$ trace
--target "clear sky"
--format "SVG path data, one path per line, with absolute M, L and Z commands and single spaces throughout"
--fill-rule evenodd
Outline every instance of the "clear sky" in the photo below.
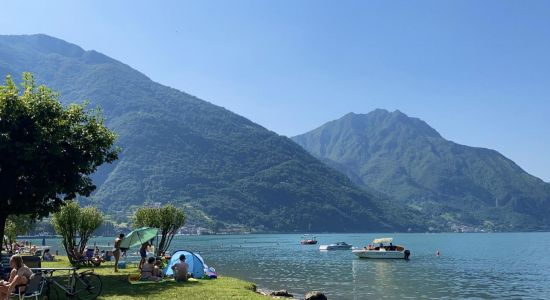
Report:
M 495 149 L 513 160 L 527 171 L 550 182 L 550 1 L 506 1 L 502 0 L 466 1 L 302 1 L 298 0 L 210 1 L 27 1 L 4 1 L 0 6 L 0 34 L 20 34 L 43 33 L 77 44 L 87 50 L 94 49 L 134 67 L 157 82 L 174 87 L 231 110 L 280 134 L 291 136 L 306 132 L 349 112 L 366 113 L 376 108 L 397 109 L 426 121 L 446 138 L 462 144 Z

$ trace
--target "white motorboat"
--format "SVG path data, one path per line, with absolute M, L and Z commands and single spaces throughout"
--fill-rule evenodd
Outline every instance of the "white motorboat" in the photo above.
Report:
M 367 246 L 362 249 L 358 249 L 351 251 L 360 258 L 388 259 L 409 259 L 410 251 L 399 245 L 395 246 L 393 244 L 393 238 L 379 238 L 373 240 L 373 244 Z
M 327 245 L 321 245 L 319 248 L 319 250 L 348 250 L 352 248 L 352 245 L 348 244 L 344 242 L 338 242 L 333 244 Z

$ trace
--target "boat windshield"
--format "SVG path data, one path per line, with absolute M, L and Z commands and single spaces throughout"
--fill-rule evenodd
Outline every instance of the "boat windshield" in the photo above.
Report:
M 375 244 L 381 244 L 379 243 L 385 244 L 392 243 L 393 239 L 394 238 L 376 238 L 378 239 L 374 239 L 373 242 Z

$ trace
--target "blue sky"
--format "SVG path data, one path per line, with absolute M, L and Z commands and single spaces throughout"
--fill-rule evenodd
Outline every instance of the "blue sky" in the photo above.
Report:
M 291 136 L 308 131 L 349 112 L 366 113 L 376 108 L 397 109 L 426 121 L 446 138 L 462 144 L 496 149 L 519 164 L 524 169 L 546 181 L 550 180 L 550 1 L 274 1 L 11 1 L 3 3 L 0 10 L 0 34 L 20 34 L 45 33 L 103 53 L 134 67 L 156 81 L 182 90 L 242 115 L 280 134 Z

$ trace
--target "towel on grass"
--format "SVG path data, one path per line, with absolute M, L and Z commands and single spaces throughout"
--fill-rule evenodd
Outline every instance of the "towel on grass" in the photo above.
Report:
M 131 275 L 128 278 L 129 283 L 132 284 L 154 284 L 170 282 L 174 282 L 174 280 L 172 279 L 163 279 L 159 281 L 149 280 L 141 280 L 138 276 L 137 278 Z M 198 280 L 193 278 L 189 278 L 186 282 L 180 282 L 183 283 L 194 283 L 198 282 Z

